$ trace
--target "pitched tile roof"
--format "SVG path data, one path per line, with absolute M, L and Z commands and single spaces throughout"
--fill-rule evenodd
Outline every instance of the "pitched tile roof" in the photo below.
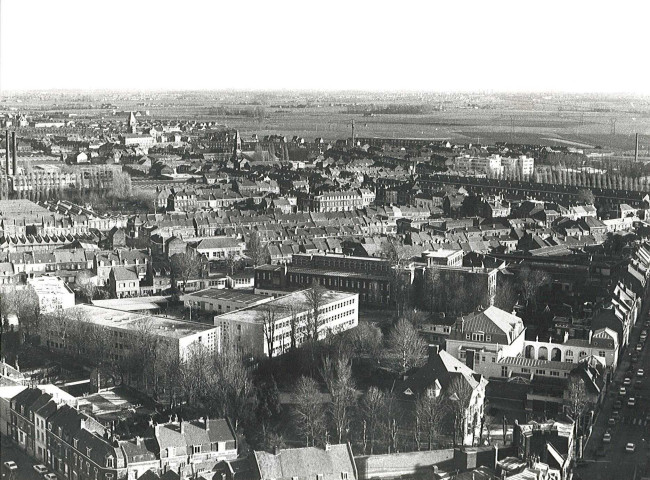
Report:
M 277 455 L 262 451 L 255 451 L 254 454 L 261 480 L 281 480 L 285 479 L 312 480 L 318 475 L 323 475 L 323 480 L 341 480 L 341 472 L 347 472 L 349 480 L 354 480 L 356 470 L 351 452 L 346 444 L 329 445 L 326 449 L 315 447 L 307 447 L 281 450 Z

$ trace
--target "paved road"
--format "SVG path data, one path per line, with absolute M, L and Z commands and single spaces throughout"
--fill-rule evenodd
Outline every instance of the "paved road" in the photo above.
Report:
M 637 363 L 632 364 L 631 355 L 639 341 L 640 332 L 647 329 L 650 333 L 650 327 L 645 327 L 644 323 L 648 320 L 649 298 L 646 297 L 641 316 L 631 334 L 630 344 L 619 367 L 616 371 L 601 413 L 597 420 L 591 437 L 586 447 L 584 457 L 589 463 L 575 472 L 583 479 L 608 479 L 633 480 L 640 477 L 650 456 L 650 375 L 650 340 L 646 342 Z M 619 399 L 623 405 L 619 410 L 619 418 L 614 426 L 609 426 L 608 421 L 613 416 L 614 404 Z M 631 378 L 632 387 L 626 387 L 628 393 L 624 396 L 619 396 L 619 390 L 625 378 Z M 605 444 L 601 441 L 606 430 L 611 431 L 611 444 Z M 636 447 L 635 453 L 625 452 L 625 445 L 632 441 Z M 627 406 L 627 401 L 630 396 L 634 396 L 637 401 L 634 407 Z M 605 456 L 597 457 L 596 452 L 600 446 L 605 446 Z M 636 376 L 638 368 L 643 368 L 645 373 L 643 377 Z M 641 385 L 635 385 L 638 379 L 642 380 Z
M 23 452 L 19 450 L 16 446 L 5 443 L 5 439 L 3 439 L 3 445 L 0 451 L 0 467 L 2 471 L 2 480 L 43 480 L 43 476 L 38 474 L 33 470 L 34 460 L 33 460 Z M 18 469 L 13 477 L 10 476 L 8 471 L 5 468 L 3 463 L 7 461 L 13 461 L 18 465 Z

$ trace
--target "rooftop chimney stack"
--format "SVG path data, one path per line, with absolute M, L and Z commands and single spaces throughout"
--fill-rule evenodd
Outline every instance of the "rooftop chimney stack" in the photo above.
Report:
M 16 175 L 18 171 L 17 164 L 17 145 L 16 132 L 12 130 L 12 148 L 13 170 L 13 174 Z
M 5 133 L 6 133 L 5 137 L 6 149 L 5 155 L 6 159 L 6 163 L 5 167 L 6 169 L 6 173 L 7 177 L 10 173 L 10 134 L 8 128 Z

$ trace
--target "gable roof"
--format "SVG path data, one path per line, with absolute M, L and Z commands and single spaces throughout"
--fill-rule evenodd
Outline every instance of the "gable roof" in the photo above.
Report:
M 253 452 L 261 480 L 290 480 L 296 478 L 300 480 L 313 480 L 318 475 L 323 475 L 323 480 L 341 480 L 341 472 L 347 472 L 349 480 L 354 480 L 356 476 L 356 470 L 352 454 L 347 444 L 330 445 L 325 448 L 311 447 L 284 449 L 277 454 L 260 451 Z
M 438 354 L 430 358 L 428 362 L 404 382 L 402 390 L 406 395 L 421 394 L 433 386 L 445 391 L 456 378 L 460 378 L 468 384 L 472 390 L 487 384 L 487 380 L 481 375 L 477 373 L 445 351 L 440 351 Z
M 523 321 L 517 316 L 509 313 L 494 306 L 491 306 L 484 310 L 473 314 L 464 318 L 464 324 L 463 329 L 466 331 L 481 331 L 487 334 L 501 334 L 507 336 L 510 342 L 512 341 L 511 334 L 516 334 L 523 326 Z

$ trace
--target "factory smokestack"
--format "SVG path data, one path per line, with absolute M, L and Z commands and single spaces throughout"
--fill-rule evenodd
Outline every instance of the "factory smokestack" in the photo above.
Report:
M 635 135 L 635 162 L 638 162 L 638 158 L 639 140 L 639 135 L 637 132 Z
M 17 175 L 18 171 L 17 162 L 17 145 L 16 132 L 12 130 L 12 148 L 13 170 L 13 175 Z
M 9 176 L 10 172 L 10 136 L 9 131 L 7 128 L 5 138 L 6 148 L 6 152 L 5 156 L 6 158 L 5 171 L 7 176 Z

